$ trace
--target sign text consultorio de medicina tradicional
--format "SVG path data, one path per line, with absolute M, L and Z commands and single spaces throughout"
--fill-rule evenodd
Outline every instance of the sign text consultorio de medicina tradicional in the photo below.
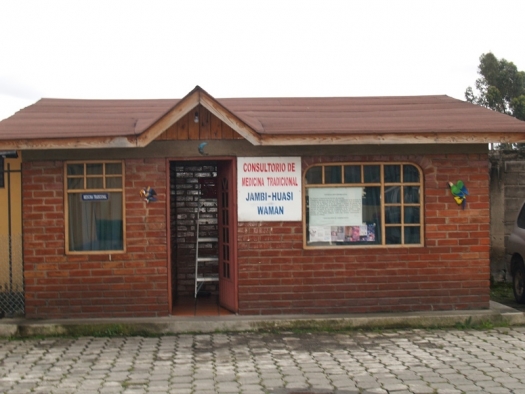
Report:
M 238 159 L 238 221 L 300 221 L 302 217 L 301 176 L 301 157 L 244 157 Z

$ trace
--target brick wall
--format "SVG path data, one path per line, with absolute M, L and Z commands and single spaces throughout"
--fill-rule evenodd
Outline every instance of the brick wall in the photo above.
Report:
M 166 167 L 164 159 L 126 160 L 125 195 L 127 245 L 126 253 L 115 254 L 65 255 L 64 218 L 63 162 L 59 161 L 39 162 L 28 162 L 23 164 L 23 208 L 26 317 L 31 318 L 118 317 L 163 316 L 168 314 L 167 252 L 166 235 Z M 150 185 L 157 191 L 158 202 L 147 204 L 140 199 L 139 190 Z
M 269 222 L 239 223 L 238 233 L 239 295 L 239 313 L 245 315 L 256 314 L 339 313 L 447 310 L 489 308 L 489 186 L 488 159 L 486 155 L 465 155 L 327 157 L 303 158 L 303 167 L 318 162 L 338 162 L 345 161 L 368 162 L 404 161 L 418 164 L 424 171 L 424 194 L 425 247 L 303 250 L 302 222 Z M 465 211 L 457 206 L 449 191 L 448 182 L 455 182 L 460 179 L 464 181 L 470 192 Z
M 369 162 L 404 161 L 418 164 L 424 171 L 425 247 L 409 247 L 303 250 L 302 222 L 266 222 L 238 223 L 239 313 L 245 315 L 256 314 L 331 313 L 437 310 L 489 308 L 489 190 L 488 159 L 486 155 L 466 155 L 316 157 L 303 159 L 303 168 L 315 162 L 344 161 Z M 23 171 L 23 206 L 26 316 L 30 318 L 144 316 L 168 315 L 168 290 L 166 228 L 166 163 L 164 159 L 143 160 L 125 160 L 126 178 L 125 182 L 127 249 L 123 254 L 65 255 L 64 234 L 64 220 L 63 161 L 24 162 Z M 464 180 L 470 191 L 466 209 L 457 206 L 450 194 L 447 181 Z M 158 193 L 158 202 L 147 205 L 138 197 L 139 189 L 151 185 Z

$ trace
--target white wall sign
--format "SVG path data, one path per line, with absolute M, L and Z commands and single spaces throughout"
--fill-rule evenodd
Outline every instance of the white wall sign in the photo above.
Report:
M 237 161 L 238 165 L 238 183 L 237 187 L 238 193 L 238 221 L 302 221 L 301 172 L 301 157 L 239 157 Z

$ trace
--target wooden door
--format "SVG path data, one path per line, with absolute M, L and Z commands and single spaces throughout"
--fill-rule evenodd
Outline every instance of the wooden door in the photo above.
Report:
M 219 250 L 219 302 L 221 306 L 233 312 L 238 312 L 237 271 L 237 261 L 236 257 L 237 245 L 236 240 L 237 226 L 236 203 L 236 173 L 235 166 L 237 162 L 233 159 L 229 161 L 222 161 L 218 163 L 218 192 Z

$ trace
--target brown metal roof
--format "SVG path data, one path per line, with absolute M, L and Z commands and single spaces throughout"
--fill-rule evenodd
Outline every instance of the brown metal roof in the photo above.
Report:
M 374 143 L 372 138 L 378 138 L 376 143 L 389 143 L 389 136 L 399 139 L 392 143 L 429 142 L 442 142 L 446 143 L 471 142 L 525 141 L 525 123 L 512 117 L 446 96 L 306 98 L 237 98 L 215 99 L 197 86 L 193 91 L 181 99 L 137 100 L 95 100 L 43 99 L 0 122 L 0 148 L 13 149 L 26 149 L 48 147 L 93 147 L 116 146 L 128 147 L 146 145 L 178 119 L 197 105 L 203 105 L 253 143 L 270 145 L 349 142 L 356 143 Z M 438 139 L 445 135 L 448 140 Z
M 141 134 L 145 130 L 176 104 L 179 100 L 170 99 L 160 100 L 87 100 L 65 99 L 48 99 L 44 98 L 34 104 L 19 111 L 11 117 L 0 122 L 0 139 L 70 138 L 87 137 L 132 136 Z
M 386 97 L 306 98 L 233 99 L 218 99 L 218 101 L 241 118 L 253 123 L 254 130 L 262 134 L 314 134 L 335 133 L 339 134 L 352 133 L 407 133 L 455 131 L 462 132 L 511 132 L 516 131 L 525 132 L 525 123 L 510 116 L 498 113 L 478 106 L 442 95 L 436 96 Z

